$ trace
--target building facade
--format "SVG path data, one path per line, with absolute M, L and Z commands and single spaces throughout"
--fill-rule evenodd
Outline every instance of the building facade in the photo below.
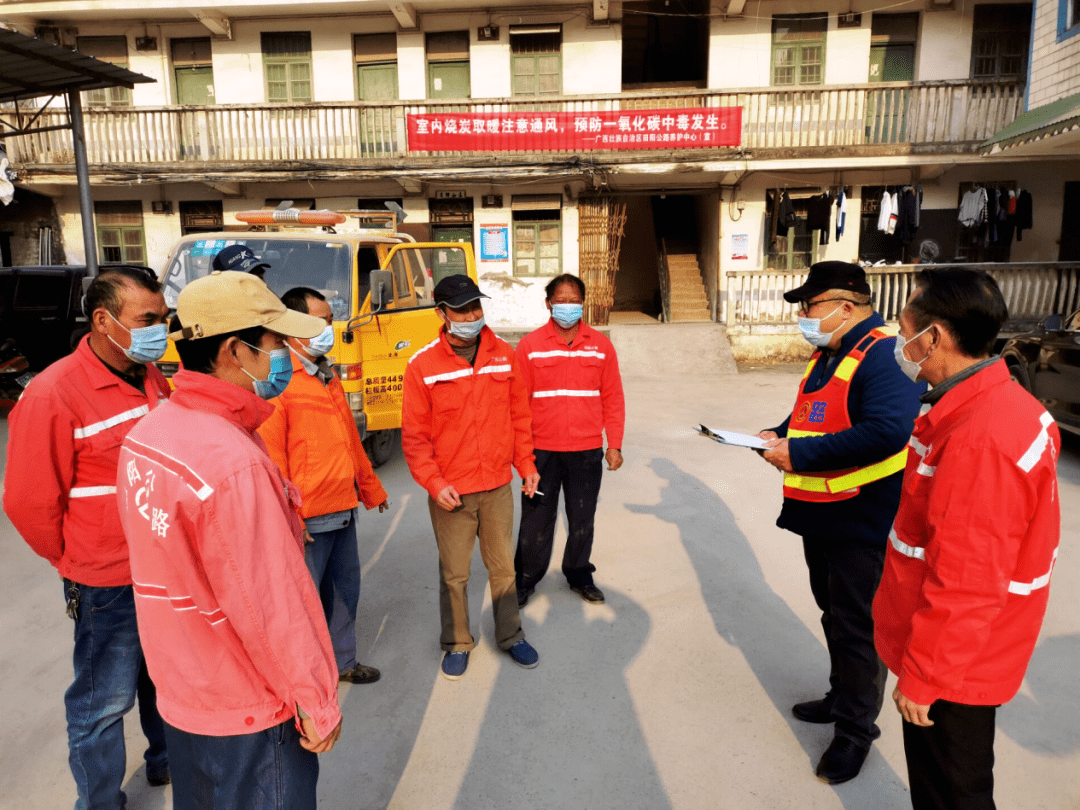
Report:
M 876 0 L 694 0 L 486 5 L 483 9 L 442 2 L 236 2 L 213 8 L 178 0 L 149 0 L 138 9 L 94 0 L 5 0 L 4 23 L 155 78 L 155 83 L 86 94 L 85 120 L 100 258 L 161 265 L 181 234 L 243 227 L 235 213 L 292 200 L 297 207 L 353 209 L 398 202 L 408 215 L 404 227 L 418 239 L 472 241 L 495 325 L 529 326 L 546 318 L 540 288 L 555 273 L 582 272 L 607 257 L 617 268 L 610 310 L 653 317 L 724 320 L 739 303 L 744 276 L 770 276 L 780 291 L 787 275 L 825 259 L 891 264 L 934 261 L 1051 262 L 1080 259 L 1070 233 L 1080 174 L 1074 151 L 1031 154 L 981 148 L 1030 107 L 1053 101 L 1063 81 L 1080 82 L 1072 0 L 970 3 L 933 0 L 883 3 Z M 23 212 L 51 206 L 57 251 L 70 263 L 83 260 L 73 157 L 66 132 L 5 139 Z M 16 226 L 18 204 L 0 212 L 0 237 L 8 233 L 5 257 L 39 247 L 31 228 Z M 981 223 L 960 222 L 963 203 L 984 189 L 989 202 Z M 891 231 L 880 209 L 895 197 L 903 209 Z M 1024 191 L 1031 202 L 1030 224 L 1009 210 Z M 839 191 L 847 201 L 844 229 L 837 233 Z

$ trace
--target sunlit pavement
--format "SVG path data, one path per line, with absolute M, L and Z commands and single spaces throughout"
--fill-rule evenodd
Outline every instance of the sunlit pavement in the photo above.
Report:
M 335 751 L 321 757 L 320 808 L 559 808 L 662 810 L 666 808 L 840 808 L 872 810 L 910 807 L 899 719 L 888 698 L 879 722 L 883 732 L 858 779 L 833 788 L 814 779 L 812 768 L 831 737 L 830 727 L 801 724 L 790 715 L 790 704 L 824 695 L 828 663 L 797 537 L 774 527 L 781 499 L 781 476 L 749 450 L 717 445 L 690 432 L 696 423 L 749 432 L 779 423 L 792 403 L 799 373 L 784 369 L 702 379 L 627 378 L 628 419 L 624 469 L 605 476 L 598 514 L 594 561 L 607 604 L 591 606 L 569 591 L 559 571 L 562 527 L 553 568 L 523 611 L 523 627 L 541 657 L 538 669 L 522 670 L 492 644 L 493 625 L 483 566 L 476 554 L 471 586 L 476 647 L 465 679 L 452 684 L 439 676 L 437 559 L 424 492 L 411 480 L 399 453 L 379 471 L 391 498 L 391 512 L 360 517 L 361 557 L 364 565 L 358 636 L 361 662 L 379 667 L 384 675 L 377 684 L 342 687 L 345 730 Z M 73 806 L 62 699 L 71 676 L 71 630 L 57 576 L 0 517 L 0 582 L 7 597 L 0 607 L 0 764 L 0 807 L 22 810 Z M 1020 695 L 998 712 L 996 794 L 1000 808 L 1080 808 L 1080 702 L 1075 674 L 1080 668 L 1080 616 L 1073 597 L 1080 587 L 1080 440 L 1066 440 L 1059 471 L 1063 520 L 1061 550 L 1042 636 Z M 129 775 L 125 786 L 130 810 L 170 807 L 170 790 L 147 787 L 141 758 L 144 742 L 133 714 L 127 724 Z M 6 444 L 6 422 L 0 420 L 0 440 Z

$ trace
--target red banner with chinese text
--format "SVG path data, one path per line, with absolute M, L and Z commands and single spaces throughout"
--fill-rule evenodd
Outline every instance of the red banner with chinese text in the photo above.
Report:
M 565 112 L 450 113 L 408 114 L 408 146 L 410 151 L 566 151 L 707 148 L 738 146 L 741 141 L 741 123 L 742 111 L 740 107 L 721 107 L 579 113 Z

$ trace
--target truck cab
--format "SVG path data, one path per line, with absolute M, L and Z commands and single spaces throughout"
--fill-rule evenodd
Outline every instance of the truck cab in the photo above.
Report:
M 265 231 L 207 233 L 183 237 L 173 248 L 160 278 L 168 307 L 175 309 L 180 290 L 189 282 L 210 272 L 213 258 L 226 245 L 244 244 L 270 267 L 262 277 L 270 289 L 279 296 L 298 285 L 315 289 L 326 297 L 333 314 L 336 343 L 327 356 L 338 375 L 370 459 L 376 466 L 388 460 L 399 437 L 404 373 L 409 359 L 438 335 L 441 323 L 434 309 L 433 288 L 445 276 L 460 273 L 477 280 L 472 246 L 462 243 L 416 243 L 406 234 L 398 233 L 392 212 L 376 211 L 352 212 L 360 227 L 345 228 L 346 212 L 288 210 L 247 212 L 236 217 L 252 225 L 268 227 Z M 178 369 L 178 358 L 173 345 L 158 365 L 168 377 Z M 274 232 L 269 228 L 288 225 Z

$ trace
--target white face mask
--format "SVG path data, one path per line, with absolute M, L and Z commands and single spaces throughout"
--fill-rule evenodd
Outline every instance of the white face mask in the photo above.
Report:
M 934 325 L 932 324 L 909 339 L 905 338 L 901 335 L 897 335 L 894 350 L 894 356 L 898 364 L 905 375 L 914 382 L 917 382 L 922 365 L 929 356 L 929 352 L 925 355 L 923 359 L 917 362 L 908 359 L 904 352 L 906 345 L 928 331 Z
M 828 346 L 836 332 L 842 327 L 843 323 L 830 333 L 821 333 L 820 328 L 822 321 L 828 319 L 842 308 L 843 304 L 841 304 L 824 318 L 814 318 L 798 317 L 798 326 L 804 337 L 810 344 L 818 348 L 823 348 Z

